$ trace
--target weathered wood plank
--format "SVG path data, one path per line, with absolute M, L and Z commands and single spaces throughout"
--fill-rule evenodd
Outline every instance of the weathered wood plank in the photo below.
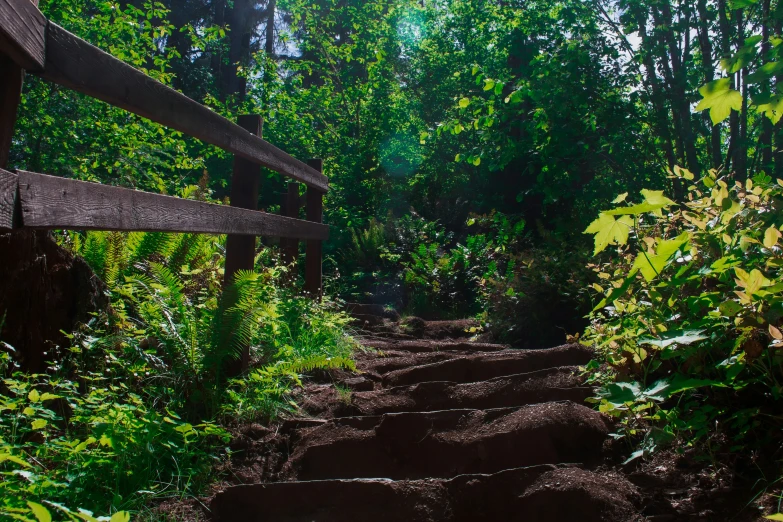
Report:
M 17 224 L 15 220 L 18 189 L 18 175 L 0 169 L 0 230 L 7 229 L 13 229 Z
M 328 184 L 324 175 L 206 107 L 178 92 L 156 81 L 139 71 L 50 22 L 47 34 L 45 69 L 38 74 L 46 79 L 84 93 L 190 135 L 323 191 L 328 191 Z
M 314 239 L 308 239 L 306 243 L 305 272 L 305 284 L 304 289 L 317 299 L 320 299 L 322 295 L 322 241 Z M 323 219 L 323 193 L 312 187 L 308 187 L 306 194 L 306 204 L 305 208 L 307 221 L 318 223 L 322 223 Z M 323 169 L 323 161 L 320 159 L 314 159 L 307 162 L 321 173 Z
M 0 53 L 11 57 L 15 63 L 28 70 L 43 70 L 45 59 L 45 36 L 47 21 L 43 14 L 37 9 L 37 0 L 0 0 Z
M 263 235 L 307 239 L 325 239 L 329 236 L 327 226 L 265 213 L 98 184 L 27 172 L 19 171 L 19 193 L 23 226 L 32 228 L 51 229 L 186 232 L 194 233 Z

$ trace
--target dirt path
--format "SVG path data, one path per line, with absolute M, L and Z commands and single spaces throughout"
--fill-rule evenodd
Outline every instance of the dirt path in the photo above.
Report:
M 634 486 L 617 473 L 594 471 L 611 428 L 604 417 L 581 403 L 592 391 L 583 385 L 576 369 L 590 360 L 590 351 L 575 344 L 544 350 L 514 350 L 502 345 L 468 341 L 469 322 L 430 322 L 406 333 L 394 327 L 377 328 L 361 342 L 378 351 L 359 355 L 360 376 L 337 375 L 334 383 L 309 385 L 303 406 L 312 418 L 286 420 L 274 434 L 261 428 L 234 443 L 248 454 L 240 481 L 253 483 L 228 487 L 212 499 L 211 508 L 215 521 L 331 522 L 344 521 L 498 521 L 502 520 L 635 521 L 640 498 Z
M 610 420 L 583 403 L 594 391 L 584 384 L 577 368 L 591 360 L 592 352 L 580 344 L 539 350 L 517 350 L 504 345 L 469 340 L 471 321 L 411 322 L 401 327 L 399 323 L 370 317 L 361 343 L 373 350 L 357 355 L 360 376 L 341 371 L 321 376 L 303 390 L 299 399 L 305 414 L 270 428 L 254 425 L 244 427 L 231 445 L 236 454 L 229 469 L 235 484 L 215 493 L 208 505 L 213 522 L 346 522 L 361 521 L 450 522 L 515 521 L 588 522 L 757 520 L 744 506 L 750 494 L 733 487 L 731 482 L 685 456 L 662 453 L 654 460 L 623 467 L 613 449 Z

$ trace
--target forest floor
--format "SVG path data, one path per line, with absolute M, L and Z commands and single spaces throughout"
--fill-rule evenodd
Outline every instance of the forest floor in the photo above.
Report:
M 631 449 L 613 440 L 611 420 L 583 403 L 595 391 L 585 384 L 579 368 L 592 358 L 591 349 L 575 344 L 535 350 L 521 350 L 475 339 L 468 331 L 477 325 L 470 321 L 397 321 L 364 315 L 367 320 L 359 340 L 366 349 L 356 354 L 360 374 L 337 372 L 315 376 L 300 393 L 301 414 L 267 427 L 255 424 L 238 427 L 231 447 L 234 453 L 223 469 L 224 478 L 206 498 L 164 503 L 158 509 L 175 520 L 307 522 L 368 521 L 498 521 L 502 520 L 591 521 L 748 521 L 760 519 L 760 505 L 752 503 L 752 485 L 738 478 L 729 463 L 703 462 L 688 452 L 661 451 L 651 459 L 622 464 Z

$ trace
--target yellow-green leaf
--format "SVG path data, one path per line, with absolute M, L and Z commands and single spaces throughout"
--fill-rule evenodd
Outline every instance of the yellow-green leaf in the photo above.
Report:
M 464 97 L 459 100 L 459 106 L 460 108 L 464 108 L 468 107 L 470 103 L 470 99 L 466 97 Z
M 783 521 L 783 513 L 778 513 L 773 515 L 765 516 L 766 520 L 767 519 L 775 521 Z
M 123 511 L 115 513 L 112 517 L 111 516 L 110 522 L 129 522 L 130 520 L 130 514 L 127 512 Z
M 674 204 L 674 201 L 664 196 L 663 191 L 654 191 L 646 189 L 642 189 L 640 192 L 646 202 L 653 205 L 664 207 L 669 206 Z
M 771 120 L 773 124 L 777 124 L 783 117 L 783 96 L 779 95 L 774 95 L 761 99 L 754 99 L 753 101 L 757 111 Z
M 37 430 L 44 428 L 48 424 L 47 420 L 43 419 L 37 419 L 32 422 L 32 429 Z
M 633 225 L 633 219 L 629 216 L 623 216 L 617 219 L 603 211 L 596 220 L 592 222 L 584 232 L 595 234 L 595 246 L 594 255 L 605 249 L 610 244 L 614 244 L 623 245 L 627 243 L 629 232 Z
M 52 518 L 47 508 L 40 504 L 34 502 L 28 501 L 27 503 L 30 509 L 35 516 L 38 522 L 51 522 Z
M 23 467 L 29 468 L 31 465 L 22 459 L 7 453 L 0 453 L 0 463 L 7 461 L 13 462 Z
M 102 446 L 112 447 L 113 449 L 113 442 L 111 438 L 104 434 L 102 434 L 99 443 Z
M 40 401 L 40 395 L 38 391 L 34 389 L 29 392 L 28 397 L 28 398 L 31 402 L 35 403 Z
M 781 237 L 781 232 L 773 227 L 769 227 L 765 232 L 764 236 L 763 245 L 767 248 L 772 248 L 777 242 Z
M 710 116 L 714 126 L 724 120 L 730 115 L 732 110 L 740 110 L 742 106 L 742 94 L 731 88 L 729 78 L 721 78 L 705 85 L 698 90 L 703 98 L 697 106 L 696 111 L 710 110 Z
M 617 196 L 612 202 L 614 204 L 618 204 L 624 202 L 628 195 L 628 191 Z

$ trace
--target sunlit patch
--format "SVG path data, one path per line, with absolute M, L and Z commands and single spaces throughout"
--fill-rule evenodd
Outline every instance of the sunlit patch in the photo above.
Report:
M 396 26 L 399 40 L 403 48 L 403 52 L 407 49 L 415 48 L 426 36 L 426 22 L 422 9 L 409 8 L 404 10 L 400 17 L 398 18 Z

